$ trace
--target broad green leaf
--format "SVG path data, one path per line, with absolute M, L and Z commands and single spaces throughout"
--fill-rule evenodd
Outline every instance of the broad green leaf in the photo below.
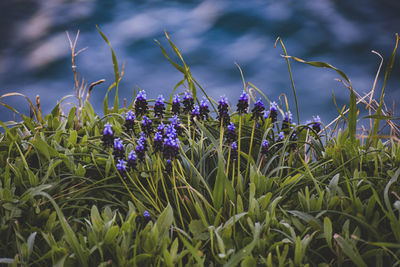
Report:
M 342 250 L 351 260 L 351 261 L 359 267 L 367 267 L 367 265 L 364 261 L 359 252 L 352 242 L 349 241 L 345 239 L 341 236 L 335 233 L 334 238 L 338 244 L 342 249 Z

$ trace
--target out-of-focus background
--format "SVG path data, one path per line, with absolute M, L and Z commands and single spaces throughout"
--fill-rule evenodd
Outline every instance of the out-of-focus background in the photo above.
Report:
M 180 49 L 194 76 L 213 98 L 217 98 L 221 95 L 226 95 L 234 106 L 243 88 L 240 74 L 234 62 L 242 67 L 246 80 L 252 82 L 272 100 L 278 100 L 279 95 L 284 93 L 293 101 L 293 96 L 286 64 L 281 47 L 274 48 L 274 43 L 278 35 L 282 38 L 289 54 L 307 60 L 325 61 L 343 70 L 351 79 L 355 89 L 361 93 L 370 91 L 380 59 L 371 50 L 381 52 L 387 63 L 394 46 L 394 34 L 400 31 L 400 2 L 396 0 L 325 0 L 311 1 L 281 0 L 245 1 L 213 0 L 207 1 L 113 0 L 0 0 L 0 95 L 9 92 L 19 92 L 33 98 L 39 93 L 43 109 L 49 111 L 61 97 L 73 93 L 73 80 L 69 47 L 65 31 L 75 36 L 77 29 L 81 31 L 78 48 L 89 47 L 77 59 L 78 70 L 88 83 L 104 78 L 107 82 L 94 88 L 90 102 L 101 113 L 104 94 L 114 78 L 110 50 L 95 28 L 96 23 L 110 40 L 121 64 L 126 61 L 125 75 L 120 85 L 120 95 L 130 100 L 135 86 L 146 90 L 150 99 L 162 94 L 168 97 L 174 86 L 182 77 L 164 57 L 154 39 L 159 40 L 164 46 L 168 46 L 163 30 L 167 31 L 174 42 Z M 333 90 L 340 106 L 348 101 L 348 90 L 335 80 L 339 76 L 331 70 L 314 68 L 292 61 L 292 68 L 299 100 L 301 122 L 318 113 L 326 123 L 338 114 L 332 100 Z M 387 104 L 400 99 L 400 59 L 398 55 L 387 90 L 386 99 Z M 12 97 L 3 101 L 29 115 L 28 104 L 21 97 Z M 14 118 L 4 107 L 0 107 L 0 121 Z M 376 87 L 381 89 L 383 74 Z M 296 108 L 291 100 L 292 112 Z

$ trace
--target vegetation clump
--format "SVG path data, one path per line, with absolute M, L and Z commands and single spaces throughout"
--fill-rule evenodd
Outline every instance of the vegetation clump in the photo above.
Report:
M 294 123 L 286 98 L 284 104 L 270 101 L 256 86 L 246 81 L 234 111 L 225 96 L 218 101 L 211 99 L 192 75 L 179 51 L 167 35 L 172 48 L 181 61 L 181 65 L 171 60 L 160 44 L 163 54 L 183 75 L 167 101 L 161 94 L 156 100 L 148 99 L 143 89 L 134 94 L 132 103 L 119 108 L 118 87 L 124 72 L 119 72 L 117 60 L 112 47 L 115 81 L 104 96 L 103 115 L 96 114 L 89 101 L 90 88 L 83 102 L 82 86 L 76 86 L 79 103 L 64 114 L 61 100 L 48 115 L 43 116 L 39 105 L 30 104 L 33 116 L 21 115 L 21 122 L 0 123 L 4 131 L 0 136 L 0 232 L 0 263 L 12 266 L 303 266 L 392 266 L 400 264 L 400 248 L 400 147 L 396 119 L 383 110 L 383 98 L 374 105 L 358 95 L 345 74 L 329 64 L 292 59 L 314 66 L 333 69 L 343 78 L 350 93 L 348 109 L 344 106 L 330 133 L 317 114 L 305 124 Z M 367 132 L 357 132 L 359 103 L 364 103 L 369 110 L 371 129 Z M 379 135 L 379 124 L 384 119 L 391 128 L 390 136 Z M 396 34 L 396 45 L 385 75 L 385 85 L 393 65 L 399 38 Z M 114 107 L 108 107 L 108 97 L 111 90 L 115 90 Z

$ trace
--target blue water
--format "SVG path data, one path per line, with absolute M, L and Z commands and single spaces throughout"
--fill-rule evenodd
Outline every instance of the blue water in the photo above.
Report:
M 23 93 L 32 99 L 39 93 L 43 109 L 48 112 L 62 96 L 73 93 L 73 80 L 69 47 L 65 31 L 73 36 L 80 30 L 78 48 L 88 48 L 77 57 L 78 72 L 89 83 L 105 78 L 107 82 L 94 88 L 90 102 L 98 112 L 102 112 L 102 102 L 105 92 L 114 79 L 110 51 L 95 28 L 96 23 L 110 40 L 121 64 L 125 62 L 125 73 L 120 86 L 121 97 L 131 98 L 134 88 L 145 89 L 149 97 L 154 98 L 160 94 L 169 95 L 176 83 L 182 79 L 182 75 L 165 59 L 154 39 L 159 40 L 167 49 L 168 43 L 164 35 L 164 29 L 180 49 L 193 75 L 213 98 L 217 98 L 221 95 L 226 95 L 234 105 L 243 88 L 241 77 L 235 62 L 243 69 L 245 79 L 258 87 L 272 100 L 279 101 L 280 94 L 287 94 L 293 112 L 295 108 L 289 76 L 281 47 L 273 48 L 278 35 L 282 38 L 289 54 L 307 60 L 325 61 L 343 70 L 350 78 L 355 89 L 361 94 L 370 91 L 380 60 L 371 50 L 380 52 L 387 63 L 394 46 L 394 34 L 400 31 L 400 2 L 393 0 L 376 1 L 372 0 L 342 1 L 325 0 L 309 1 L 284 0 L 278 1 L 195 1 L 61 0 L 1 0 L 0 7 L 0 93 L 15 92 Z M 291 61 L 299 102 L 301 118 L 303 122 L 314 114 L 319 114 L 325 123 L 336 117 L 337 112 L 332 100 L 333 91 L 340 107 L 348 101 L 348 90 L 334 78 L 340 78 L 335 72 L 325 69 L 318 69 Z M 400 100 L 400 59 L 398 55 L 387 89 L 386 100 L 390 106 L 393 100 Z M 11 97 L 1 100 L 29 115 L 28 104 L 20 97 Z M 14 118 L 6 108 L 0 107 L 0 120 L 8 120 Z M 378 82 L 377 89 L 382 87 L 383 74 Z M 166 49 L 172 56 L 173 50 Z

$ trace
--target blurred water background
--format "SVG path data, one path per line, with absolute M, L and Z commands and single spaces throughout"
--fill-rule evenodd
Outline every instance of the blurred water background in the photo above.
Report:
M 174 42 L 180 49 L 194 76 L 212 97 L 227 96 L 234 106 L 243 88 L 240 73 L 234 62 L 239 64 L 243 70 L 245 78 L 259 88 L 272 100 L 278 101 L 279 94 L 285 93 L 291 101 L 291 109 L 295 111 L 292 90 L 286 64 L 281 47 L 274 48 L 275 39 L 279 36 L 283 39 L 289 54 L 306 60 L 325 61 L 343 70 L 351 79 L 355 89 L 361 93 L 370 91 L 380 60 L 371 50 L 380 52 L 387 63 L 394 46 L 394 34 L 400 31 L 400 0 L 327 0 L 309 1 L 287 0 L 241 1 L 227 0 L 194 1 L 74 0 L 0 0 L 0 95 L 9 92 L 20 92 L 33 99 L 39 93 L 43 109 L 48 112 L 62 96 L 73 93 L 73 80 L 69 47 L 65 31 L 75 36 L 77 29 L 81 31 L 77 49 L 89 47 L 77 57 L 78 70 L 88 83 L 105 78 L 106 82 L 94 88 L 90 102 L 98 112 L 102 113 L 102 100 L 107 89 L 114 79 L 110 50 L 96 30 L 96 23 L 110 40 L 121 64 L 126 63 L 125 74 L 120 85 L 120 95 L 130 100 L 135 86 L 145 90 L 151 99 L 163 94 L 167 97 L 182 76 L 164 57 L 154 39 L 159 40 L 164 46 L 168 46 L 163 30 L 167 31 Z M 333 91 L 340 107 L 348 101 L 349 90 L 333 79 L 340 77 L 331 70 L 315 68 L 291 61 L 299 101 L 301 122 L 318 113 L 326 123 L 337 116 L 337 112 L 332 100 Z M 393 100 L 400 100 L 400 59 L 398 55 L 387 90 L 386 101 L 390 106 Z M 10 97 L 3 101 L 29 115 L 28 104 L 21 97 Z M 4 107 L 0 107 L 0 121 L 14 118 Z M 377 88 L 381 88 L 383 79 L 382 75 Z

